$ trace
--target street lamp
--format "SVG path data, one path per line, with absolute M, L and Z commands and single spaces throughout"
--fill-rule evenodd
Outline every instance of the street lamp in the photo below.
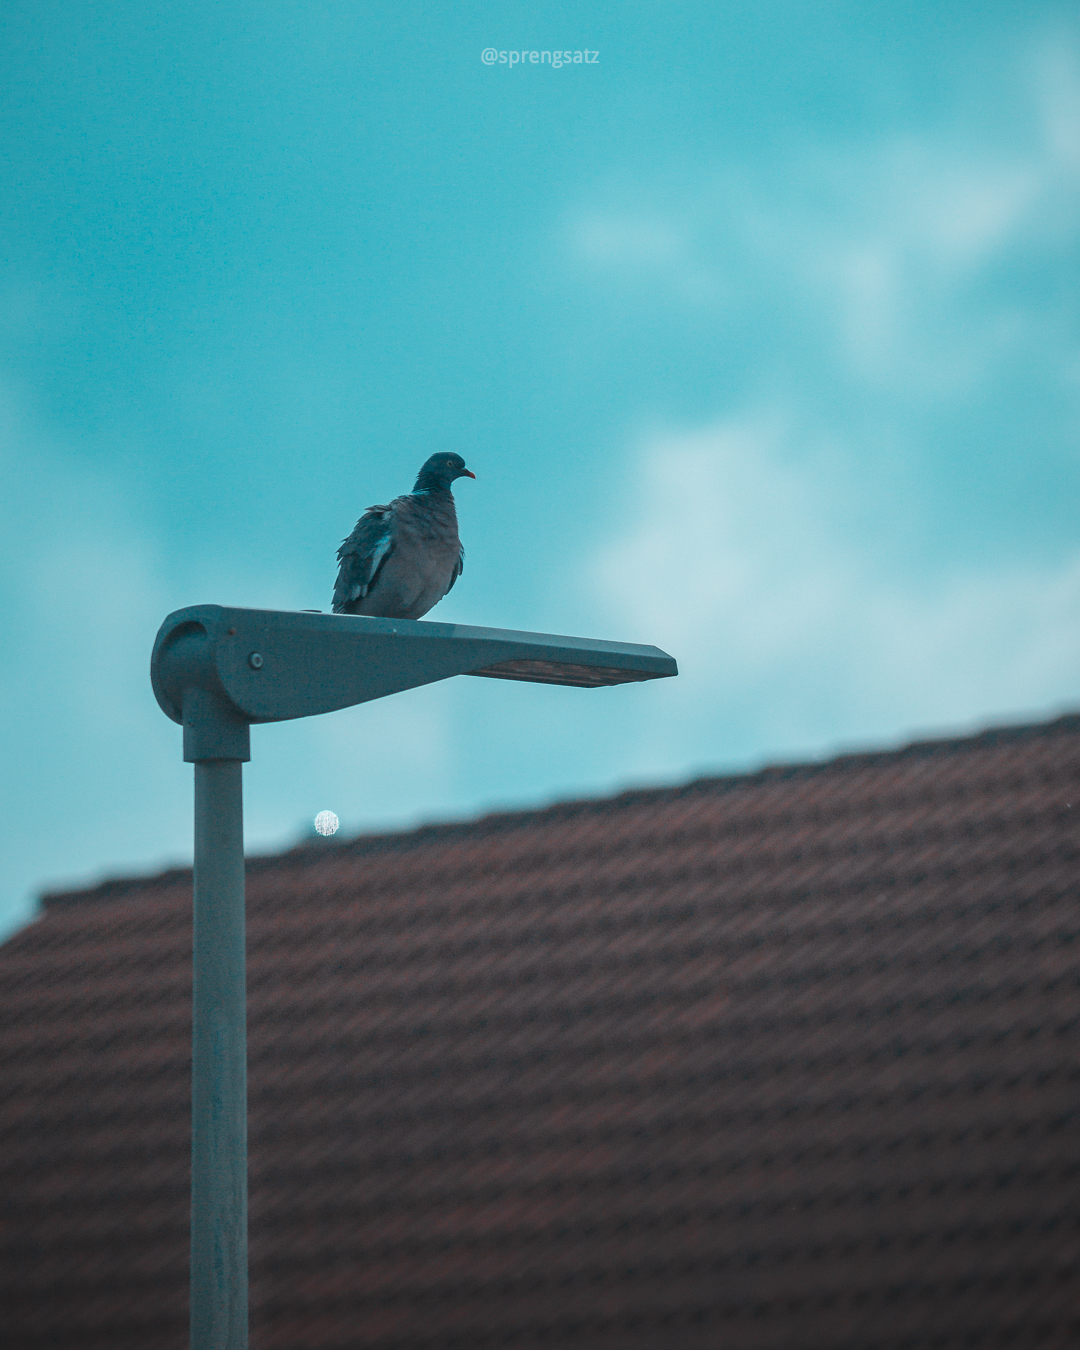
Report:
M 250 725 L 322 714 L 461 674 L 544 683 L 596 687 L 677 675 L 676 660 L 654 647 L 432 622 L 202 605 L 175 611 L 161 625 L 153 650 L 150 678 L 161 709 L 184 728 L 184 760 L 195 765 L 191 1249 L 191 1350 L 247 1350 L 247 1138 L 244 866 L 241 764 L 250 759 Z

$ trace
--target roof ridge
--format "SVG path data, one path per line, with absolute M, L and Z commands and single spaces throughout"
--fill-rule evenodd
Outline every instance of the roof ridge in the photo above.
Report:
M 674 801 L 690 796 L 721 794 L 767 782 L 816 777 L 922 758 L 930 758 L 1028 740 L 1080 733 L 1080 711 L 1033 723 L 992 725 L 972 734 L 917 739 L 892 749 L 848 751 L 825 759 L 769 764 L 754 770 L 700 777 L 673 786 L 632 788 L 602 796 L 565 799 L 545 806 L 493 812 L 470 818 L 424 824 L 410 828 L 363 834 L 348 839 L 304 840 L 280 852 L 247 857 L 246 872 L 250 876 L 273 869 L 300 870 L 327 860 L 410 851 L 429 844 L 465 837 L 484 838 L 512 831 L 543 820 L 564 820 L 657 802 Z M 135 892 L 160 891 L 191 883 L 191 867 L 172 867 L 155 874 L 108 878 L 94 886 L 42 893 L 39 898 L 45 909 L 66 908 L 77 903 L 118 901 Z

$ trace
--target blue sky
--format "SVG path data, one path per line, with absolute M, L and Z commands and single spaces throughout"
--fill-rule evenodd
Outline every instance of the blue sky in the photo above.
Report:
M 154 633 L 168 611 L 197 602 L 328 610 L 336 547 L 365 506 L 404 491 L 433 449 L 456 449 L 479 475 L 457 491 L 467 572 L 432 618 L 657 643 L 680 659 L 678 681 L 599 692 L 460 679 L 317 720 L 255 730 L 245 782 L 249 848 L 291 844 L 326 807 L 352 832 L 657 782 L 1051 713 L 1080 705 L 1080 255 L 1080 27 L 1070 7 L 1038 4 L 519 5 L 187 4 L 169 14 L 139 3 L 60 4 L 9 4 L 0 23 L 0 453 L 3 457 L 2 849 L 0 928 L 23 921 L 38 890 L 184 860 L 190 853 L 191 769 L 181 762 L 179 730 L 156 709 L 146 672 Z M 590 65 L 483 65 L 482 48 L 598 51 Z

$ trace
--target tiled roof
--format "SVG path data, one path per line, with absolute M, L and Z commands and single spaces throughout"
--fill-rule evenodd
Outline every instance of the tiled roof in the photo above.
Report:
M 252 1350 L 410 1350 L 559 1347 L 575 1350 L 899 1350 L 1080 1345 L 1080 1061 L 1076 1050 L 1080 1000 L 1080 715 L 1053 722 L 394 835 L 312 844 L 248 865 Z M 16 1350 L 178 1350 L 186 1344 L 191 874 L 175 872 L 52 898 L 43 917 L 0 948 L 0 1163 L 4 1203 L 1 1308 Z

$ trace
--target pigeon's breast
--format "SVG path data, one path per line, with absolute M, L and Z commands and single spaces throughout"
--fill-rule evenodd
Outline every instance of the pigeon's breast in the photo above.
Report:
M 461 553 L 452 497 L 447 505 L 441 502 L 427 503 L 406 499 L 398 508 L 393 550 L 383 563 L 375 585 L 364 600 L 356 602 L 354 613 L 412 619 L 423 617 L 446 594 L 455 575 Z

